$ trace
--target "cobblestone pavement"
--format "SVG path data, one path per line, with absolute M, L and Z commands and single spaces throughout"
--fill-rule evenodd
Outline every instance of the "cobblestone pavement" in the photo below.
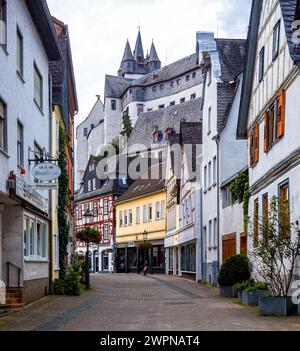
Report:
M 287 330 L 300 331 L 300 317 L 278 318 L 263 318 L 258 316 L 258 309 L 242 307 L 234 300 L 219 298 L 217 289 L 201 285 L 182 279 L 155 275 L 145 277 L 137 275 L 93 275 L 92 280 L 92 290 L 79 297 L 60 297 L 50 296 L 21 310 L 0 317 L 0 330 L 5 331 L 15 330 L 20 331 L 32 330 L 39 331 L 51 331 L 55 330 L 68 331 L 178 331 L 251 330 Z

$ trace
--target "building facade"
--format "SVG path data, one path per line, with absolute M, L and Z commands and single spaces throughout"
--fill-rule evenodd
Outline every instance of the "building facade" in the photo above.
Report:
M 167 198 L 168 202 L 167 207 L 167 234 L 165 239 L 166 255 L 166 270 L 167 274 L 171 274 L 199 281 L 202 279 L 202 273 L 201 258 L 202 254 L 201 245 L 201 180 L 202 148 L 202 122 L 190 123 L 182 121 L 178 141 L 181 151 L 179 158 L 180 169 L 178 174 L 175 170 L 175 164 L 174 155 L 170 155 L 169 160 L 173 163 L 170 180 L 167 179 Z
M 238 137 L 248 139 L 249 151 L 248 155 L 250 191 L 249 212 L 251 219 L 261 217 L 268 212 L 271 199 L 275 196 L 282 202 L 289 205 L 291 213 L 287 220 L 293 222 L 298 220 L 300 205 L 300 200 L 298 188 L 299 174 L 299 139 L 297 134 L 299 122 L 298 116 L 300 112 L 300 105 L 298 99 L 300 88 L 299 65 L 300 67 L 299 41 L 294 41 L 297 28 L 294 21 L 300 20 L 300 6 L 299 1 L 253 1 L 249 35 L 249 42 L 253 43 L 248 48 L 247 67 L 245 72 L 238 127 Z M 258 240 L 261 234 L 257 232 L 247 247 L 251 249 L 254 240 Z M 295 270 L 295 274 L 299 276 L 299 263 Z M 285 220 L 282 216 L 280 221 Z
M 220 166 L 219 141 L 219 134 L 223 126 L 226 116 L 227 111 L 233 98 L 236 86 L 235 78 L 243 71 L 246 52 L 246 41 L 234 39 L 215 39 L 213 33 L 197 32 L 199 55 L 204 63 L 206 72 L 203 101 L 203 165 L 202 169 L 203 183 L 203 223 L 202 234 L 203 244 L 206 249 L 203 259 L 203 269 L 205 281 L 214 285 L 217 285 L 217 276 L 220 265 L 220 198 L 219 178 Z
M 49 191 L 38 191 L 33 188 L 36 184 L 31 173 L 34 166 L 46 159 L 51 152 L 49 137 L 51 128 L 51 84 L 49 68 L 49 61 L 56 61 L 61 59 L 61 52 L 46 1 L 19 1 L 13 0 L 8 2 L 1 1 L 1 13 L 4 13 L 5 33 L 5 42 L 0 45 L 0 167 L 0 207 L 1 211 L 0 220 L 0 280 L 4 281 L 7 288 L 19 288 L 22 298 L 16 299 L 16 303 L 28 303 L 43 296 L 48 293 L 50 276 L 49 231 L 51 225 L 49 207 Z
M 165 273 L 165 257 L 164 240 L 166 232 L 166 195 L 164 182 L 160 180 L 144 179 L 139 179 L 131 185 L 127 192 L 120 197 L 115 203 L 116 213 L 116 245 L 117 249 L 116 264 L 117 272 L 124 273 L 141 273 L 146 263 L 151 273 Z
M 97 175 L 97 165 L 104 158 L 91 156 L 86 169 L 81 187 L 76 196 L 76 233 L 84 229 L 90 227 L 96 228 L 101 234 L 101 242 L 97 245 L 92 245 L 90 249 L 91 261 L 91 270 L 95 272 L 106 272 L 114 270 L 115 249 L 116 217 L 113 203 L 128 189 L 128 183 L 125 177 L 118 174 L 116 179 L 100 179 Z M 76 253 L 83 257 L 86 253 L 87 248 L 86 244 L 76 241 Z

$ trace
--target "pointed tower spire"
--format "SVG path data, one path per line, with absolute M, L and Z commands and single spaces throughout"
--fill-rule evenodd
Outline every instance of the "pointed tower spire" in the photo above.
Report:
M 153 41 L 152 42 L 149 59 L 148 60 L 148 68 L 150 72 L 161 68 L 161 62 L 159 58 Z
M 137 62 L 139 62 L 141 60 L 145 61 L 144 60 L 144 53 L 142 41 L 140 29 L 139 29 L 134 52 L 134 56 Z
M 135 65 L 135 61 L 128 39 L 127 40 L 125 48 L 124 53 L 119 71 L 118 70 L 118 75 L 121 76 L 125 76 L 126 73 L 133 73 L 134 71 Z

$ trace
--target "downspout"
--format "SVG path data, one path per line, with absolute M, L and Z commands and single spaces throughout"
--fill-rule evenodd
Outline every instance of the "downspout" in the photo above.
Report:
M 217 234 L 218 238 L 217 247 L 217 274 L 219 273 L 220 267 L 220 135 L 218 134 L 212 139 L 216 142 L 217 150 Z
M 49 289 L 49 293 L 52 294 L 54 293 L 53 278 L 53 269 L 54 265 L 53 258 L 53 227 L 52 229 L 53 218 L 52 213 L 53 215 L 53 209 L 52 205 L 53 197 L 52 190 L 49 190 L 49 234 L 48 238 L 49 248 L 48 252 L 49 256 Z M 53 114 L 52 99 L 52 77 L 50 73 L 49 74 L 48 82 L 49 88 L 49 151 L 51 156 L 53 156 L 52 153 L 52 149 L 53 145 L 52 140 L 53 134 L 52 125 L 53 121 L 53 117 L 52 112 Z

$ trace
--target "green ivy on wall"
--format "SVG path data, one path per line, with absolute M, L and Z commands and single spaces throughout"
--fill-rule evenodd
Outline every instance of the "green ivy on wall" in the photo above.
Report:
M 67 170 L 67 157 L 66 153 L 67 141 L 65 131 L 60 124 L 59 131 L 59 159 L 58 164 L 61 170 L 61 175 L 59 179 L 58 211 L 59 242 L 59 258 L 60 278 L 64 279 L 66 271 L 67 260 L 68 250 L 68 245 L 70 241 L 70 229 L 68 223 L 67 215 L 68 195 L 68 184 L 69 180 Z
M 248 230 L 248 222 L 249 201 L 251 194 L 250 195 L 249 184 L 249 176 L 248 172 L 241 172 L 235 180 L 231 183 L 230 188 L 231 193 L 232 197 L 232 204 L 237 203 L 235 202 L 243 203 L 244 221 L 244 228 L 246 234 Z

